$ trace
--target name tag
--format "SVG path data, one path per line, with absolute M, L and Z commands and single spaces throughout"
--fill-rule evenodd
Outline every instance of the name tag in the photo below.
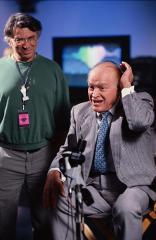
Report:
M 30 125 L 30 120 L 28 112 L 19 112 L 18 115 L 18 121 L 19 127 L 29 127 Z

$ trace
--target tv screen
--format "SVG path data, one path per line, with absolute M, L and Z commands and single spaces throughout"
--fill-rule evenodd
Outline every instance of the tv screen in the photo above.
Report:
M 87 83 L 87 77 L 89 70 L 97 64 L 101 62 L 109 60 L 115 62 L 116 64 L 120 64 L 122 60 L 125 61 L 129 61 L 130 55 L 130 36 L 102 36 L 100 37 L 53 37 L 53 57 L 56 62 L 58 62 L 67 77 L 70 90 L 71 97 L 71 101 L 75 103 L 80 102 L 86 100 L 87 94 L 87 89 L 86 91 Z M 75 96 L 76 93 L 80 93 L 82 97 L 78 96 Z M 76 102 L 76 97 L 78 98 Z

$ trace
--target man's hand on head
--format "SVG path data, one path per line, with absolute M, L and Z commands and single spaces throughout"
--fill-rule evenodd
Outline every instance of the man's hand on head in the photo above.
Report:
M 132 86 L 133 80 L 133 74 L 131 66 L 126 62 L 122 62 L 120 65 L 121 70 L 123 73 L 120 79 L 120 86 L 121 90 L 124 88 L 128 88 Z

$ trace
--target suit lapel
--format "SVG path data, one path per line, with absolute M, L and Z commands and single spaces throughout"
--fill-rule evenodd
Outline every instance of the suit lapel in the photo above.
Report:
M 121 158 L 121 154 L 122 138 L 122 130 L 121 132 L 123 119 L 124 114 L 121 102 L 119 102 L 119 103 L 116 107 L 115 114 L 113 116 L 111 124 L 110 132 L 109 136 L 110 140 L 110 144 L 113 157 L 113 159 L 116 170 L 117 171 L 118 166 L 119 168 L 119 163 Z
M 85 163 L 85 167 L 84 165 L 82 166 L 84 175 L 85 180 L 86 179 L 88 178 L 92 163 L 92 161 L 94 154 L 95 142 L 96 144 L 97 130 L 96 114 L 90 107 L 84 114 L 82 120 L 80 124 L 80 130 L 82 139 L 85 139 L 87 142 L 87 146 L 85 150 L 85 158 L 86 156 Z

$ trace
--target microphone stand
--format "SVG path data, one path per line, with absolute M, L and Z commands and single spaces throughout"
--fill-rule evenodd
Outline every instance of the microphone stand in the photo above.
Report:
M 65 157 L 65 163 L 66 167 L 65 176 L 71 179 L 70 192 L 74 191 L 75 193 L 75 207 L 76 211 L 75 214 L 76 232 L 76 238 L 77 240 L 81 240 L 83 239 L 82 230 L 82 223 L 84 223 L 83 216 L 83 200 L 82 191 L 82 186 L 85 186 L 85 183 L 82 177 L 81 170 L 81 166 L 79 163 L 81 162 L 82 164 L 82 161 L 77 161 L 78 165 L 73 167 L 72 168 L 69 160 L 70 155 L 69 157 L 68 153 L 70 152 L 67 152 L 63 154 Z M 79 153 L 73 153 L 72 156 L 72 161 L 73 161 L 75 157 L 75 161 L 78 160 L 79 157 L 81 157 L 83 156 Z
M 75 218 L 76 224 L 76 234 L 77 240 L 81 240 L 82 238 L 82 234 L 81 227 L 83 226 L 81 226 L 84 221 L 83 220 L 83 200 L 81 190 L 81 186 L 77 184 L 75 187 L 76 208 Z
M 81 167 L 79 164 L 78 166 L 73 168 L 74 169 L 67 170 L 66 175 L 68 177 L 71 179 L 71 184 L 70 189 L 75 192 L 75 207 L 76 211 L 75 214 L 76 232 L 76 239 L 78 240 L 82 240 L 82 223 L 84 223 L 83 214 L 83 203 L 82 188 L 85 184 L 82 178 L 81 173 Z
M 68 147 L 67 151 L 64 151 L 62 155 L 65 160 L 62 164 L 60 164 L 62 168 L 61 171 L 65 173 L 65 176 L 71 179 L 70 189 L 71 191 L 70 192 L 74 191 L 75 193 L 75 205 L 76 209 L 75 213 L 76 233 L 76 238 L 77 240 L 81 240 L 83 239 L 82 234 L 82 223 L 84 223 L 83 218 L 83 202 L 82 191 L 82 186 L 86 186 L 86 185 L 82 177 L 81 168 L 82 163 L 84 162 L 85 158 L 82 154 L 86 146 L 86 140 L 80 139 L 77 143 L 77 140 L 75 134 L 69 134 L 68 137 Z

